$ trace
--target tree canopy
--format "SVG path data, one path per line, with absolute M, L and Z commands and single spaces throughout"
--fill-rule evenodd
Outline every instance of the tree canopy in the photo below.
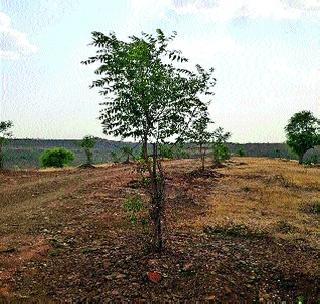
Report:
M 91 64 L 97 62 L 101 64 L 94 72 L 101 77 L 92 83 L 92 87 L 100 87 L 100 93 L 108 99 L 103 104 L 100 117 L 102 121 L 104 133 L 124 138 L 131 137 L 148 142 L 161 142 L 169 137 L 182 133 L 194 118 L 198 116 L 201 111 L 206 110 L 207 105 L 200 99 L 200 94 L 213 95 L 211 89 L 214 85 L 216 80 L 212 77 L 213 69 L 205 70 L 197 64 L 195 72 L 182 68 L 175 67 L 173 63 L 182 63 L 188 61 L 178 50 L 171 50 L 167 47 L 177 34 L 175 32 L 167 38 L 161 30 L 157 30 L 157 35 L 142 33 L 142 37 L 131 36 L 127 42 L 121 40 L 113 33 L 108 35 L 98 32 L 92 32 L 92 45 L 98 48 L 96 55 L 83 62 L 85 64 Z
M 0 121 L 0 171 L 3 167 L 3 153 L 2 148 L 6 143 L 9 137 L 10 138 L 12 136 L 12 132 L 10 130 L 13 126 L 13 122 L 11 121 Z
M 315 146 L 320 144 L 320 120 L 313 115 L 311 111 L 301 111 L 294 114 L 290 119 L 288 124 L 285 128 L 287 139 L 287 143 L 291 148 L 298 156 L 300 165 L 303 161 L 303 156 L 307 151 Z
M 91 149 L 95 146 L 97 139 L 95 136 L 89 135 L 87 135 L 83 137 L 80 142 L 80 146 L 83 148 Z
M 0 145 L 3 145 L 6 141 L 8 137 L 9 139 L 12 135 L 12 133 L 9 129 L 13 127 L 13 122 L 11 121 L 0 121 Z

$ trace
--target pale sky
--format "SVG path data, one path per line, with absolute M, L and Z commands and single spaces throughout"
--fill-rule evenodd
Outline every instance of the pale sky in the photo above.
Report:
M 89 0 L 0 0 L 0 120 L 12 120 L 15 125 L 13 131 L 16 138 L 80 138 L 87 134 L 107 138 L 102 133 L 102 128 L 98 119 L 100 106 L 103 100 L 96 90 L 88 88 L 95 78 L 92 67 L 83 66 L 79 62 L 94 54 L 95 50 L 87 45 L 91 40 L 91 31 L 114 32 L 123 39 L 132 34 L 139 35 L 142 31 L 153 34 L 158 27 L 168 34 L 177 30 L 178 36 L 172 47 L 180 48 L 192 64 L 200 63 L 206 68 L 215 67 L 216 87 L 209 113 L 217 125 L 232 133 L 232 142 L 281 142 L 285 140 L 284 127 L 292 114 L 301 110 L 309 110 L 320 117 L 320 0 Z

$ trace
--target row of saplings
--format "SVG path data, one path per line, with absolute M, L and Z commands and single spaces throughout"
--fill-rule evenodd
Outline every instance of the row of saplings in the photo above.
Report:
M 193 154 L 200 157 L 202 170 L 204 170 L 204 162 L 205 156 L 208 150 L 211 150 L 213 157 L 214 164 L 217 165 L 230 158 L 230 153 L 225 141 L 230 137 L 230 133 L 224 133 L 222 128 L 218 128 L 215 132 L 211 133 L 200 128 L 197 135 L 195 131 L 189 136 L 196 141 L 193 143 L 189 143 L 188 146 L 190 150 L 196 150 L 199 152 Z M 74 161 L 75 157 L 73 152 L 63 147 L 54 147 L 45 150 L 40 157 L 40 163 L 42 167 L 50 167 L 61 168 L 70 164 Z M 129 163 L 130 160 L 137 161 L 143 160 L 143 149 L 138 150 L 133 146 L 127 145 L 123 145 L 116 151 L 111 151 L 111 157 L 114 162 L 119 163 L 123 158 L 125 163 Z M 188 158 L 191 156 L 185 148 L 186 145 L 179 143 L 181 144 L 159 144 L 159 157 L 162 159 L 183 159 Z M 83 150 L 86 157 L 86 163 L 80 165 L 80 168 L 94 168 L 93 161 L 93 149 L 97 142 L 97 138 L 91 135 L 86 135 L 80 141 L 79 145 Z M 0 123 L 0 168 L 3 168 L 2 155 L 2 149 L 1 149 L 12 135 L 9 129 L 13 127 L 12 121 L 4 121 Z M 239 151 L 239 156 L 244 156 L 244 152 L 241 148 Z
M 195 151 L 192 156 L 200 157 L 201 161 L 201 170 L 204 171 L 204 164 L 206 155 L 209 154 L 213 157 L 213 166 L 219 166 L 231 156 L 225 141 L 230 135 L 230 133 L 223 133 L 223 129 L 218 129 L 221 133 L 217 134 L 216 138 L 213 137 L 211 142 L 203 143 L 205 142 L 191 143 L 188 144 L 190 150 Z M 45 150 L 40 157 L 40 162 L 42 167 L 52 167 L 61 168 L 73 162 L 75 158 L 75 156 L 73 152 L 63 147 L 54 147 Z M 130 163 L 131 160 L 140 162 L 143 161 L 143 149 L 135 149 L 135 147 L 128 145 L 124 145 L 116 151 L 112 151 L 111 154 L 112 159 L 115 163 L 119 163 L 123 160 L 124 163 Z M 183 159 L 191 157 L 190 153 L 188 153 L 183 145 L 177 145 L 168 143 L 159 145 L 159 159 Z M 78 167 L 82 168 L 94 168 L 93 161 L 93 149 L 96 143 L 97 138 L 88 134 L 80 141 L 79 145 L 84 151 L 86 158 L 86 162 Z M 244 156 L 244 152 L 240 149 L 239 156 Z

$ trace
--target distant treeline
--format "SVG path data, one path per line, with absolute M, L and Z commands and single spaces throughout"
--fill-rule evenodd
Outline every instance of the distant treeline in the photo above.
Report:
M 39 168 L 39 158 L 45 149 L 55 147 L 64 147 L 71 150 L 75 155 L 75 160 L 72 165 L 79 165 L 85 162 L 86 158 L 82 149 L 79 145 L 80 140 L 58 140 L 36 139 L 12 139 L 4 150 L 4 166 L 9 169 L 20 168 Z M 240 149 L 242 149 L 246 156 L 261 157 L 283 158 L 290 159 L 297 159 L 286 144 L 280 143 L 249 143 L 245 144 L 227 143 L 228 146 L 232 154 L 238 154 Z M 129 145 L 135 147 L 137 154 L 140 148 L 139 144 L 128 142 L 117 141 L 102 139 L 99 138 L 93 150 L 93 163 L 97 164 L 112 161 L 111 152 L 117 151 L 122 147 L 120 146 Z M 318 163 L 320 160 L 320 147 L 316 147 L 315 149 L 310 149 L 306 154 L 305 159 L 313 159 L 318 158 Z M 190 158 L 191 157 L 190 153 L 190 149 L 187 149 Z
M 299 158 L 293 153 L 288 145 L 284 143 L 248 143 L 244 144 L 228 143 L 228 146 L 231 152 L 237 154 L 241 147 L 244 151 L 246 156 L 259 157 L 265 157 L 280 158 L 293 159 L 295 160 Z M 320 162 L 320 146 L 318 146 L 313 149 L 310 149 L 306 154 L 304 159 L 307 160 L 313 158 L 314 156 L 318 157 Z

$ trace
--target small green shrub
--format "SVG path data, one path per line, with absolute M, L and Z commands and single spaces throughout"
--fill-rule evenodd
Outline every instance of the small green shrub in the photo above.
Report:
M 143 176 L 141 180 L 141 185 L 146 188 L 150 186 L 151 184 L 151 178 Z
M 129 219 L 130 223 L 134 225 L 140 222 L 144 227 L 148 222 L 147 219 L 143 216 L 144 210 L 145 212 L 145 207 L 140 195 L 136 195 L 126 199 L 123 206 L 125 210 L 129 215 Z
M 44 151 L 40 157 L 40 162 L 42 167 L 52 167 L 61 168 L 65 165 L 67 165 L 71 163 L 74 159 L 74 155 L 71 151 L 61 147 L 54 147 L 56 148 L 51 148 Z
M 217 143 L 212 146 L 212 150 L 214 159 L 214 161 L 216 164 L 220 164 L 227 160 L 228 159 L 230 159 L 230 153 L 228 147 L 223 143 Z

